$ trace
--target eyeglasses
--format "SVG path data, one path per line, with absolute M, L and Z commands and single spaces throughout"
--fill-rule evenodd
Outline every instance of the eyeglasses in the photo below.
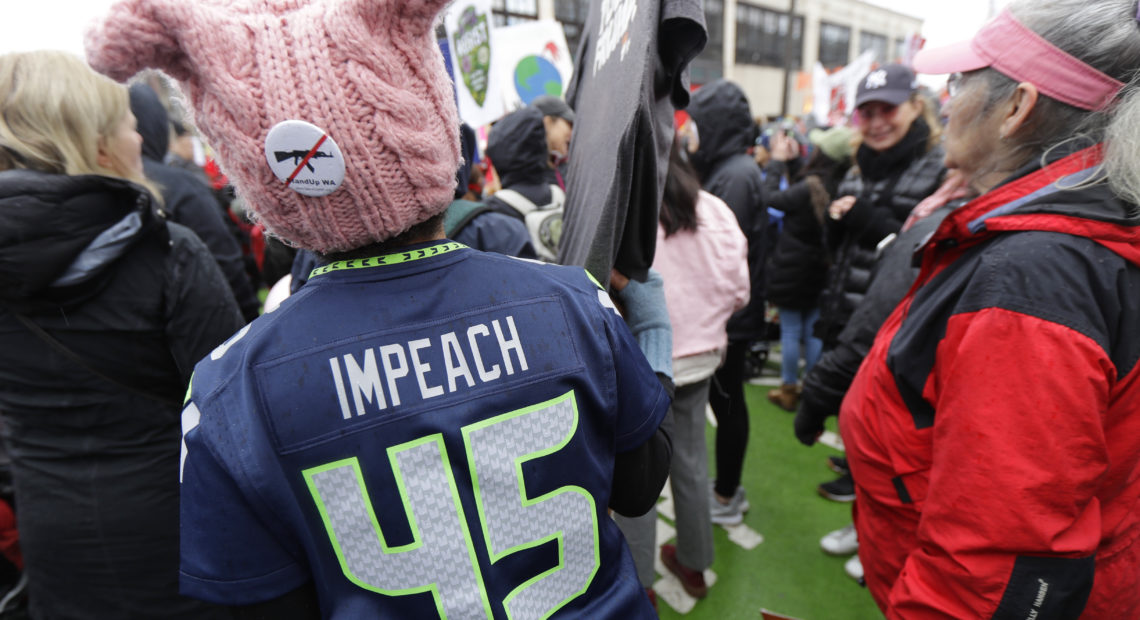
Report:
M 888 121 L 893 119 L 898 111 L 899 106 L 883 102 L 868 102 L 856 109 L 854 115 L 856 123 L 868 122 L 879 116 Z
M 958 95 L 961 91 L 963 74 L 959 72 L 950 75 L 947 82 L 947 91 L 950 98 L 952 99 Z

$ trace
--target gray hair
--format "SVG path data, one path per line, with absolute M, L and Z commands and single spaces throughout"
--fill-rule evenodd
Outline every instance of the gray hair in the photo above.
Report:
M 1061 147 L 1084 147 L 1103 141 L 1106 145 L 1104 169 L 1111 187 L 1118 196 L 1134 204 L 1140 204 L 1140 24 L 1137 20 L 1137 0 L 1015 0 L 1008 7 L 1019 21 L 1062 50 L 1111 77 L 1126 84 L 1118 100 L 1103 110 L 1095 111 L 1083 110 L 1042 95 L 1030 120 L 1030 130 L 1017 148 L 1028 152 L 1025 162 Z M 989 85 L 985 110 L 1012 95 L 1018 85 L 1015 81 L 992 69 L 983 69 Z

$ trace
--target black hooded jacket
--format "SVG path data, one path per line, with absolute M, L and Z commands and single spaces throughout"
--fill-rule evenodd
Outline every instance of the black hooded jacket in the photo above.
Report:
M 513 211 L 511 215 L 473 203 L 467 203 L 475 215 L 458 218 L 466 221 L 455 230 L 446 230 L 449 237 L 472 248 L 523 258 L 533 259 L 537 258 L 526 226 Z M 467 191 L 477 146 L 474 130 L 465 123 L 460 127 L 461 148 L 463 159 L 456 174 L 455 200 L 459 203 Z M 454 202 L 449 208 L 449 216 L 462 206 Z M 500 206 L 504 206 L 501 201 L 497 201 Z
M 159 186 L 168 218 L 192 230 L 206 245 L 221 269 L 246 320 L 250 321 L 258 316 L 260 303 L 246 273 L 240 246 L 227 228 L 217 201 L 206 186 L 190 172 L 163 163 L 168 148 L 170 127 L 168 115 L 154 91 L 147 84 L 137 83 L 130 88 L 130 107 L 138 122 L 138 131 L 143 138 L 142 155 L 145 175 Z
M 493 127 L 488 138 L 486 153 L 498 174 L 502 188 L 515 190 L 537 205 L 545 205 L 551 201 L 552 170 L 548 164 L 548 150 L 542 112 L 535 108 L 527 107 L 511 113 L 499 120 Z M 513 207 L 491 196 L 484 203 L 493 210 L 517 217 L 521 217 Z
M 180 404 L 195 363 L 243 324 L 238 309 L 218 267 L 199 238 L 186 228 L 160 219 L 148 192 L 128 181 L 100 176 L 67 176 L 19 170 L 0 171 L 0 409 L 13 470 L 20 532 L 35 617 L 210 618 L 203 605 L 177 596 Z M 33 322 L 94 368 L 130 387 L 100 376 L 55 349 L 18 319 L 15 312 Z
M 731 82 L 720 80 L 704 86 L 693 95 L 688 111 L 699 132 L 699 150 L 691 156 L 701 178 L 703 188 L 724 201 L 732 210 L 749 243 L 748 255 L 751 284 L 751 297 L 748 305 L 732 316 L 727 327 L 729 340 L 739 342 L 764 338 L 763 330 L 765 301 L 764 268 L 767 251 L 766 230 L 768 221 L 762 172 L 747 151 L 754 141 L 754 126 L 748 101 L 740 87 Z

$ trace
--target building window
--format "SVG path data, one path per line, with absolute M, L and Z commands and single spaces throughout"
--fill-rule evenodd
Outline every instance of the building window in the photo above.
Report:
M 860 55 L 869 50 L 873 50 L 875 54 L 875 61 L 879 63 L 889 63 L 893 60 L 890 56 L 888 38 L 885 36 L 867 32 L 860 32 L 860 38 L 859 51 Z
M 561 23 L 571 56 L 576 57 L 578 47 L 584 27 L 589 7 L 589 0 L 555 0 L 555 17 Z
M 692 83 L 698 85 L 713 81 L 723 76 L 724 10 L 723 0 L 704 0 L 708 40 L 704 49 L 690 65 L 690 78 Z
M 724 11 L 723 0 L 705 0 L 706 25 L 708 33 L 708 41 L 700 56 L 720 61 L 723 57 L 724 27 Z
M 849 27 L 841 26 L 820 21 L 820 35 L 819 62 L 826 68 L 831 69 L 846 65 L 849 61 L 851 31 Z
M 789 25 L 788 14 L 741 3 L 737 5 L 736 20 L 736 63 L 784 67 L 787 48 Z M 799 68 L 802 63 L 803 33 L 803 17 L 796 16 L 791 22 L 792 50 L 792 68 Z
M 907 38 L 895 40 L 895 55 L 891 62 L 900 62 L 907 57 Z
M 519 23 L 538 20 L 537 0 L 493 0 L 492 4 L 494 25 L 498 27 L 513 25 Z

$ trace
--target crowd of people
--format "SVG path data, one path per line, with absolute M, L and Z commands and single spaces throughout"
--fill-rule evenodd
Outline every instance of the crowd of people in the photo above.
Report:
M 848 123 L 810 128 L 797 118 L 758 122 L 741 87 L 723 79 L 697 87 L 674 135 L 662 187 L 654 260 L 646 278 L 557 264 L 578 112 L 556 97 L 542 96 L 491 125 L 485 144 L 460 120 L 432 28 L 447 1 L 240 3 L 240 8 L 166 0 L 118 2 L 87 36 L 87 59 L 52 51 L 0 54 L 0 518 L 0 618 L 139 618 L 656 617 L 655 558 L 698 600 L 708 596 L 714 525 L 735 527 L 750 508 L 744 469 L 750 430 L 745 390 L 751 354 L 779 323 L 780 381 L 766 400 L 795 415 L 789 433 L 810 447 L 835 415 L 847 455 L 829 459 L 839 478 L 819 484 L 819 495 L 852 505 L 852 523 L 819 539 L 825 553 L 850 556 L 845 571 L 864 585 L 887 618 L 1140 618 L 1140 312 L 1140 14 L 1134 0 L 1015 0 L 965 44 L 919 52 L 913 67 L 885 63 L 861 78 Z M 658 547 L 656 505 L 667 478 L 672 487 L 677 541 Z M 914 71 L 950 75 L 944 101 L 920 88 Z M 714 455 L 706 452 L 706 408 L 716 416 Z M 165 71 L 185 88 L 180 98 L 150 69 Z M 242 37 L 243 45 L 218 47 L 218 33 Z

